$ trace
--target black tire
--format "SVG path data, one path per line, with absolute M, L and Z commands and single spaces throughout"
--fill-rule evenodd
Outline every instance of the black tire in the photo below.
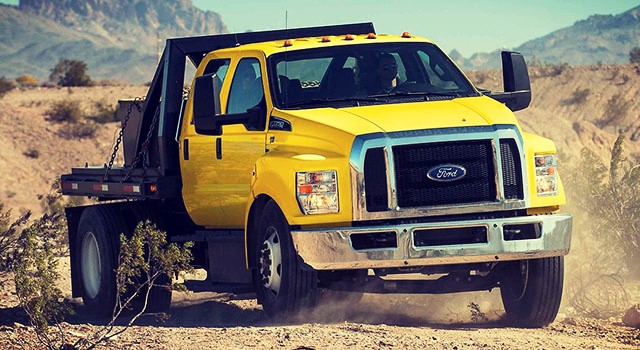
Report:
M 317 272 L 302 270 L 296 251 L 293 245 L 288 224 L 277 204 L 273 201 L 269 201 L 263 211 L 257 229 L 257 240 L 254 253 L 257 265 L 253 270 L 253 281 L 258 300 L 269 317 L 275 318 L 294 314 L 303 309 L 313 307 L 317 297 Z
M 505 274 L 501 282 L 501 296 L 509 323 L 518 327 L 533 328 L 545 326 L 553 322 L 558 312 L 561 301 L 563 288 L 564 266 L 563 256 L 510 262 Z
M 117 265 L 119 250 L 119 235 L 128 231 L 121 214 L 112 206 L 106 205 L 97 205 L 88 208 L 83 212 L 78 225 L 76 252 L 78 259 L 77 269 L 82 288 L 82 299 L 89 312 L 104 316 L 112 316 L 116 300 L 116 283 L 115 272 Z
M 147 303 L 146 312 L 162 312 L 168 310 L 171 304 L 172 297 L 171 282 L 171 278 L 165 274 L 157 278 L 154 285 L 151 289 Z M 148 220 L 155 225 L 158 230 L 165 230 L 165 226 L 163 221 L 151 203 L 141 202 L 143 203 L 131 203 L 132 206 L 126 210 L 130 214 L 126 216 L 129 229 L 132 234 L 139 222 Z M 136 308 L 142 308 L 144 300 L 143 298 L 146 294 L 146 290 L 142 290 L 139 297 L 134 302 Z

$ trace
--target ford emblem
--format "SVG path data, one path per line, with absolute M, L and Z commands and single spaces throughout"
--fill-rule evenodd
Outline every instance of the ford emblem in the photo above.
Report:
M 440 182 L 445 182 L 456 181 L 461 179 L 465 176 L 467 171 L 464 167 L 458 165 L 450 164 L 446 164 L 444 165 L 439 165 L 432 168 L 427 172 L 427 177 L 432 180 Z

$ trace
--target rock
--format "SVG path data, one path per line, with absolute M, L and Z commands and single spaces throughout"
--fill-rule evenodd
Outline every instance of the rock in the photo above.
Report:
M 622 322 L 626 325 L 630 326 L 631 327 L 640 328 L 640 304 L 636 304 L 626 311 L 622 319 Z

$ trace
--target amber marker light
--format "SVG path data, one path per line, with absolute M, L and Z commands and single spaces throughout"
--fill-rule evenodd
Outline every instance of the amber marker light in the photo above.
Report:
M 402 37 L 405 38 L 410 38 L 412 37 L 410 33 L 406 31 L 402 33 Z
M 292 41 L 290 40 L 285 40 L 284 43 L 284 47 L 288 47 L 292 46 Z
M 346 34 L 344 40 L 354 40 L 354 38 L 352 34 Z
M 327 36 L 323 36 L 321 40 L 321 42 L 326 43 L 324 42 L 329 42 L 331 41 L 329 37 Z
M 152 184 L 149 186 L 149 190 L 153 193 L 157 192 L 157 186 L 156 184 Z
M 367 39 L 376 39 L 376 34 L 374 33 L 370 33 L 367 35 Z

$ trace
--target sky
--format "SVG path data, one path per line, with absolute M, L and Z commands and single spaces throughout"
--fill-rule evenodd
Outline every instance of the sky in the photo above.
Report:
M 434 40 L 446 52 L 456 49 L 466 57 L 478 52 L 489 52 L 499 49 L 516 47 L 525 42 L 571 25 L 594 14 L 618 14 L 640 5 L 640 0 L 425 0 L 296 0 L 229 0 L 225 1 L 191 0 L 198 8 L 218 12 L 230 32 L 253 31 L 372 21 L 378 33 L 399 34 L 405 31 Z M 19 0 L 0 0 L 0 3 L 17 4 Z

